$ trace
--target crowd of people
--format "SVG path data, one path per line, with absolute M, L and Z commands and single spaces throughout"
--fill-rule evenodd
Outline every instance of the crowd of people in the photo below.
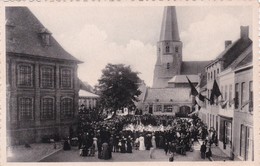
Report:
M 96 152 L 99 159 L 103 159 L 107 160 L 112 158 L 112 153 L 132 153 L 133 149 L 142 151 L 149 150 L 150 158 L 153 158 L 153 153 L 156 148 L 163 149 L 166 155 L 170 154 L 172 160 L 174 153 L 185 155 L 187 151 L 193 151 L 193 142 L 198 141 L 198 137 L 204 140 L 207 140 L 210 134 L 208 133 L 207 128 L 204 124 L 198 117 L 188 118 L 181 118 L 165 115 L 152 115 L 148 114 L 142 115 L 137 115 L 115 116 L 111 119 L 103 120 L 99 118 L 94 119 L 87 114 L 81 114 L 80 117 L 77 132 L 77 144 L 80 156 L 94 156 Z M 164 127 L 157 130 L 143 128 L 136 130 L 136 126 L 151 126 L 159 128 L 160 125 Z M 202 146 L 201 151 L 202 155 L 200 156 L 204 157 L 204 146 Z M 126 128 L 130 125 L 135 126 L 135 128 Z M 207 142 L 203 143 L 207 145 Z

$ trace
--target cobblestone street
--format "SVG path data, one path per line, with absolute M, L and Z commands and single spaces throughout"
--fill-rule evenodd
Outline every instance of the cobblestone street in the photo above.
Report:
M 156 149 L 153 155 L 153 156 L 152 160 L 149 156 L 149 151 L 143 151 L 133 150 L 133 153 L 115 153 L 111 154 L 113 155 L 112 159 L 108 160 L 101 160 L 97 158 L 97 152 L 94 157 L 83 157 L 79 156 L 79 151 L 77 147 L 73 147 L 72 150 L 68 151 L 64 151 L 62 150 L 54 154 L 49 156 L 42 160 L 40 161 L 43 162 L 141 162 L 139 161 L 148 162 L 156 161 L 163 162 L 168 162 L 169 160 L 169 155 L 165 155 L 163 149 Z M 174 159 L 175 162 L 188 161 L 210 161 L 207 159 L 204 160 L 200 158 L 200 145 L 197 141 L 194 145 L 194 151 L 192 152 L 187 152 L 186 155 L 182 155 L 176 154 L 174 158 L 175 160 Z M 218 158 L 217 159 L 213 161 L 218 161 L 218 159 L 220 159 L 221 162 L 223 158 Z M 212 150 L 213 152 L 214 154 L 214 150 Z M 218 147 L 213 147 L 216 148 Z

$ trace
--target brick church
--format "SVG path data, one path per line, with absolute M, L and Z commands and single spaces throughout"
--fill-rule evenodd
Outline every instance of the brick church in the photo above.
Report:
M 33 142 L 40 142 L 43 137 L 65 137 L 69 136 L 69 130 L 76 130 L 75 126 L 77 121 L 78 107 L 78 98 L 79 84 L 77 74 L 77 65 L 81 62 L 64 50 L 58 42 L 54 39 L 52 35 L 40 22 L 27 7 L 6 7 L 6 65 L 7 105 L 6 104 L 7 112 L 7 135 L 9 144 L 21 144 Z
M 210 61 L 183 61 L 182 54 L 182 50 L 183 44 L 180 38 L 179 33 L 177 20 L 176 9 L 174 6 L 165 7 L 162 21 L 160 39 L 157 43 L 157 58 L 154 70 L 153 84 L 152 88 L 147 88 L 145 92 L 145 96 L 142 100 L 144 106 L 145 112 L 153 114 L 168 114 L 173 115 L 181 112 L 186 113 L 192 110 L 192 99 L 190 96 L 190 87 L 187 80 L 186 76 L 190 79 L 192 83 L 196 86 L 203 83 L 201 81 L 205 74 L 204 68 Z

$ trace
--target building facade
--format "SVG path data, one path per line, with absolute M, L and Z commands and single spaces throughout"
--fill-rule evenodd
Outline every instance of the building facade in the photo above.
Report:
M 77 121 L 78 107 L 78 95 L 79 87 L 77 73 L 77 64 L 80 62 L 61 47 L 51 34 L 31 12 L 27 7 L 6 7 L 6 47 L 7 103 L 7 130 L 8 142 L 11 144 L 21 144 L 41 141 L 43 137 L 60 138 L 69 136 L 69 128 L 75 129 Z
M 95 109 L 97 107 L 97 103 L 99 96 L 93 93 L 81 89 L 79 92 L 79 103 L 78 103 L 81 110 L 88 109 Z
M 234 147 L 233 151 L 235 156 L 242 160 L 247 161 L 254 161 L 254 149 L 253 122 L 253 117 L 254 113 L 253 108 L 253 75 L 252 54 L 252 50 L 248 54 L 246 58 L 236 67 L 235 72 L 235 91 L 236 99 L 234 113 Z
M 238 67 L 245 63 L 246 59 L 252 55 L 252 42 L 249 36 L 249 26 L 241 26 L 241 31 L 240 38 L 232 43 L 232 41 L 226 41 L 224 50 L 217 58 L 207 65 L 205 69 L 207 74 L 207 97 L 210 98 L 211 94 L 211 90 L 213 86 L 213 82 L 216 80 L 222 94 L 219 98 L 215 99 L 214 104 L 210 104 L 210 102 L 207 102 L 206 109 L 202 109 L 199 114 L 200 117 L 204 117 L 202 120 L 206 123 L 209 129 L 213 128 L 217 131 L 218 135 L 218 140 L 219 148 L 226 154 L 231 158 L 238 157 L 238 153 L 237 149 L 239 146 L 238 142 L 241 141 L 240 129 L 238 125 L 242 126 L 241 125 L 241 119 L 243 122 L 243 118 L 238 118 L 239 114 L 237 111 L 238 108 L 240 88 L 238 84 L 239 75 L 237 73 Z M 243 74 L 243 79 L 252 80 L 252 76 L 249 72 Z M 247 119 L 248 123 L 246 124 L 251 124 L 253 122 Z

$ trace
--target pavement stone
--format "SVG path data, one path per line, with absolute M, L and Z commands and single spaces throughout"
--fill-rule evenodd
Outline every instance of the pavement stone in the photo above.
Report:
M 60 142 L 56 143 L 57 146 L 55 150 L 54 148 L 54 144 L 52 143 L 34 143 L 29 145 L 32 147 L 28 148 L 27 148 L 23 145 L 11 146 L 7 147 L 7 162 L 36 162 L 41 160 L 49 155 L 50 155 L 62 149 L 62 146 Z
M 108 160 L 102 160 L 98 159 L 97 154 L 97 152 L 94 157 L 85 157 L 79 156 L 79 151 L 76 147 L 72 147 L 71 151 L 66 151 L 62 150 L 41 160 L 41 162 L 169 162 L 169 159 L 170 155 L 165 155 L 164 150 L 162 149 L 155 149 L 154 153 L 152 158 L 149 157 L 149 151 L 145 150 L 146 151 L 133 150 L 133 153 L 113 153 L 112 155 L 112 159 Z M 188 152 L 184 155 L 175 154 L 174 158 L 174 162 L 193 161 L 210 161 L 207 159 L 201 159 L 199 150 L 200 144 L 195 142 L 194 147 L 194 151 L 192 152 Z

